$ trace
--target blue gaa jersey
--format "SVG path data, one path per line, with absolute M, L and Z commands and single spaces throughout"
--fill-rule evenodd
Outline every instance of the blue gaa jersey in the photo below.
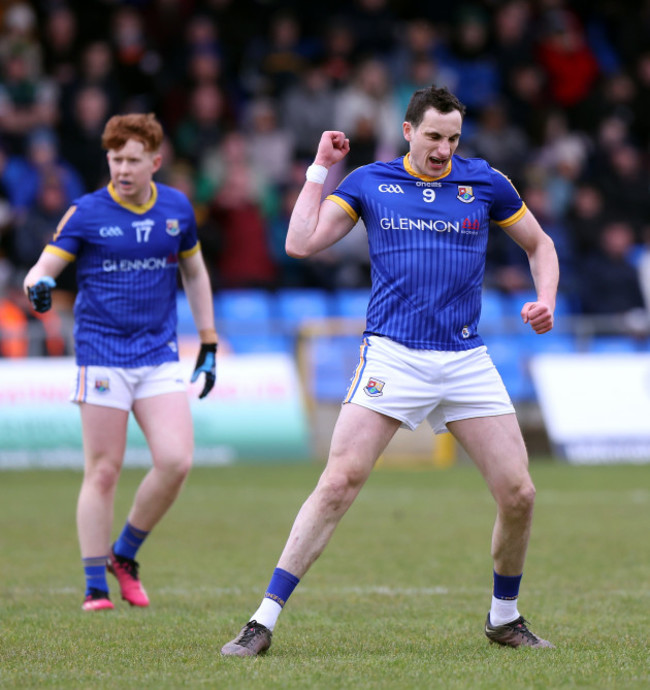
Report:
M 467 159 L 454 155 L 446 173 L 437 178 L 419 175 L 412 169 L 408 155 L 386 163 L 378 162 L 363 166 L 350 173 L 327 199 L 339 204 L 355 221 L 362 217 L 367 230 L 371 267 L 372 288 L 367 313 L 366 333 L 388 337 L 410 348 L 459 351 L 471 349 L 484 344 L 477 330 L 481 309 L 481 296 L 490 220 L 505 227 L 517 222 L 526 213 L 526 207 L 510 181 L 482 159 Z
M 76 199 L 60 222 L 53 240 L 45 250 L 70 261 L 76 260 L 78 291 L 74 309 L 75 321 L 74 333 L 77 365 L 99 365 L 131 368 L 178 360 L 176 302 L 178 258 L 189 256 L 200 250 L 193 208 L 184 193 L 162 184 L 152 183 L 152 198 L 144 206 L 133 206 L 120 201 L 111 183 L 107 187 Z

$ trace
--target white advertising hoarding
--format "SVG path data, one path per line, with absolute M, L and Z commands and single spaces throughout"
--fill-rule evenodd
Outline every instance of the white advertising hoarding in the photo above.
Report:
M 545 354 L 534 357 L 531 362 L 531 372 L 549 438 L 557 454 L 573 463 L 582 464 L 625 462 L 650 463 L 650 353 L 625 354 Z
M 208 397 L 197 400 L 203 384 L 203 377 L 195 384 L 187 384 L 195 428 L 195 464 L 226 464 L 239 461 L 297 461 L 309 459 L 310 453 L 307 421 L 299 379 L 293 360 L 286 354 L 229 356 L 219 357 L 217 384 Z M 25 358 L 0 361 L 0 468 L 41 466 L 64 467 L 83 467 L 83 458 L 79 409 L 69 399 L 76 371 L 73 358 Z M 128 444 L 125 466 L 148 465 L 150 461 L 145 439 L 131 414 L 128 432 Z M 194 365 L 194 359 L 181 359 L 188 382 Z

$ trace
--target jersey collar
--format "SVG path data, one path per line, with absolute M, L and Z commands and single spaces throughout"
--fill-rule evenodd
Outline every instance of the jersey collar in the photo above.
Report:
M 420 174 L 415 171 L 410 162 L 410 153 L 407 153 L 404 157 L 403 162 L 405 170 L 411 175 L 416 177 L 424 181 L 432 181 L 441 179 L 447 176 L 451 173 L 452 161 L 450 160 L 446 169 L 440 176 L 436 177 L 432 177 Z
M 133 212 L 139 214 L 145 213 L 151 209 L 156 202 L 157 198 L 157 188 L 153 180 L 151 183 L 151 195 L 149 199 L 146 203 L 141 205 L 131 204 L 123 201 L 119 196 L 111 180 L 109 183 L 107 188 L 110 195 L 116 203 Z

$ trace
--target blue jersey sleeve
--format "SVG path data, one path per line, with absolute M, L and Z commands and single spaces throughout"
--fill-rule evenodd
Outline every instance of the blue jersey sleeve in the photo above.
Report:
M 342 207 L 355 222 L 358 221 L 361 211 L 361 190 L 365 176 L 366 165 L 356 169 L 346 176 L 339 185 L 327 198 Z
M 508 227 L 522 218 L 526 211 L 526 206 L 512 183 L 504 174 L 493 168 L 489 167 L 489 174 L 494 194 L 493 200 L 490 211 L 490 218 L 499 225 L 503 227 Z
M 68 210 L 61 219 L 57 227 L 53 238 L 46 248 L 48 252 L 53 253 L 67 260 L 72 261 L 77 257 L 81 248 L 83 241 L 84 223 L 78 206 L 75 202 Z
M 183 210 L 181 213 L 183 217 L 179 220 L 183 231 L 179 249 L 180 256 L 188 256 L 199 249 L 197 224 L 194 210 L 188 198 L 180 192 L 177 192 L 178 198 L 178 208 Z

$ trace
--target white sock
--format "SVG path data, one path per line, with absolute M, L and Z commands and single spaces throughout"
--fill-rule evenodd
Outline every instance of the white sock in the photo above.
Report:
M 283 608 L 275 601 L 269 598 L 265 597 L 257 610 L 253 615 L 250 620 L 254 620 L 263 625 L 267 628 L 272 631 Z
M 520 615 L 517 608 L 517 599 L 507 600 L 503 599 L 499 599 L 493 596 L 490 612 L 490 622 L 492 626 L 504 625 L 517 619 Z

